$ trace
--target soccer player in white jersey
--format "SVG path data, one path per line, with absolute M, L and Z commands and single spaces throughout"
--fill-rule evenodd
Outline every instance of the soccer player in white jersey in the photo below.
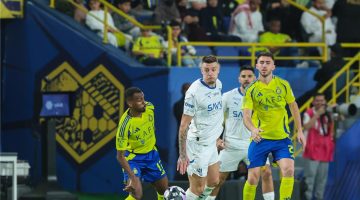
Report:
M 220 66 L 215 56 L 204 56 L 200 65 L 202 75 L 202 79 L 194 81 L 186 93 L 184 103 L 184 109 L 179 130 L 179 157 L 177 165 L 177 169 L 182 175 L 187 171 L 190 186 L 186 193 L 186 200 L 205 199 L 219 182 L 219 173 L 218 154 L 216 142 L 223 130 L 222 124 L 223 120 L 222 95 L 222 83 L 218 78 Z
M 241 67 L 238 79 L 241 86 L 223 94 L 223 109 L 225 113 L 225 129 L 223 137 L 223 142 L 224 146 L 219 147 L 224 148 L 220 153 L 219 157 L 220 169 L 220 181 L 218 186 L 216 186 L 207 200 L 215 200 L 220 188 L 226 180 L 230 172 L 237 170 L 239 162 L 244 161 L 248 166 L 248 150 L 250 143 L 251 132 L 246 128 L 243 122 L 243 118 L 242 105 L 246 87 L 255 80 L 254 68 L 247 65 Z M 274 200 L 274 190 L 271 170 L 269 161 L 263 168 L 261 175 L 262 177 L 262 189 L 264 200 Z M 223 144 L 220 141 L 219 144 Z

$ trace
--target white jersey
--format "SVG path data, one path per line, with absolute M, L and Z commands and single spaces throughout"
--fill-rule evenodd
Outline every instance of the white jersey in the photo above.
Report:
M 236 88 L 228 92 L 224 93 L 223 98 L 223 104 L 225 115 L 225 131 L 223 137 L 225 144 L 225 148 L 238 149 L 247 149 L 250 143 L 250 139 L 251 133 L 245 126 L 243 122 L 243 113 L 242 106 L 244 97 L 239 88 Z
M 221 134 L 223 130 L 222 122 L 224 117 L 222 103 L 222 84 L 220 80 L 216 80 L 216 84 L 215 87 L 211 87 L 206 84 L 201 78 L 192 83 L 190 87 L 186 93 L 184 103 L 184 114 L 193 117 L 188 131 L 187 138 L 189 140 L 196 140 L 200 144 L 208 145 L 214 142 Z

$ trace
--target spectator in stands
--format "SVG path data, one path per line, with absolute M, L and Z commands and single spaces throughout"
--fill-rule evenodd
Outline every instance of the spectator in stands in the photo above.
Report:
M 154 0 L 150 0 L 146 1 L 142 0 L 132 0 L 131 3 L 131 8 L 132 8 L 130 13 L 135 16 L 135 17 L 141 21 L 148 21 L 152 20 L 154 14 L 153 10 L 155 9 L 156 5 L 156 1 Z
M 342 43 L 360 43 L 360 11 L 359 13 L 360 7 L 360 3 L 355 1 L 341 0 L 337 0 L 334 6 L 333 11 L 334 16 L 336 16 L 338 20 L 336 29 L 337 33 L 337 42 Z M 358 51 L 358 48 L 346 48 L 343 53 L 345 57 L 355 56 Z
M 169 43 L 170 42 L 172 47 L 171 53 L 172 51 L 172 65 L 177 65 L 177 47 L 179 42 L 188 42 L 187 38 L 186 37 L 181 35 L 181 24 L 177 21 L 174 20 L 169 24 L 172 29 L 172 39 L 173 40 L 169 41 L 165 41 L 164 46 L 167 50 Z M 189 56 L 194 56 L 196 55 L 196 51 L 194 47 L 190 45 L 186 45 L 181 48 L 182 62 L 181 66 L 193 67 L 197 66 L 197 63 Z
M 281 33 L 281 21 L 278 19 L 272 19 L 269 24 L 269 31 L 265 32 L 264 33 L 260 35 L 259 42 L 262 43 L 268 43 L 281 44 L 291 42 L 291 39 L 289 35 Z M 266 48 L 274 55 L 277 56 L 298 56 L 297 48 L 291 47 L 284 48 L 278 47 L 270 47 L 272 46 Z M 297 66 L 295 65 L 298 64 L 293 61 L 286 61 L 281 60 L 277 61 L 277 66 Z
M 158 5 L 155 9 L 154 14 L 155 12 L 155 23 L 158 24 L 166 23 L 171 21 L 174 20 L 181 22 L 180 14 L 175 2 L 175 0 L 159 0 L 159 4 Z
M 127 39 L 132 40 L 136 38 L 140 35 L 140 28 L 135 26 L 135 25 L 128 20 L 117 13 L 116 12 L 112 12 L 112 15 L 115 25 L 116 28 L 126 34 L 127 38 Z M 116 0 L 115 3 L 115 4 L 117 7 L 118 8 L 126 14 L 130 15 L 129 16 L 134 18 L 134 16 L 130 14 L 131 8 L 131 0 Z
M 327 112 L 327 103 L 324 94 L 318 93 L 314 95 L 313 107 L 308 109 L 304 114 L 303 121 L 305 132 L 304 132 L 307 139 L 307 144 L 304 151 L 303 156 L 305 159 L 304 175 L 306 184 L 307 184 L 305 195 L 307 200 L 313 200 L 313 193 L 315 199 L 323 199 L 324 192 L 327 179 L 329 163 L 333 160 L 334 144 L 333 137 L 334 139 L 334 121 L 331 113 Z
M 336 44 L 330 47 L 330 56 L 331 54 L 330 60 L 322 64 L 322 67 L 316 71 L 314 75 L 313 80 L 317 82 L 314 88 L 308 91 L 300 97 L 297 100 L 297 101 L 300 107 L 301 106 L 311 97 L 315 94 L 316 94 L 318 90 L 338 72 L 346 63 L 343 57 L 343 51 L 340 45 Z M 330 88 L 323 93 L 327 96 L 331 96 L 331 88 Z M 338 87 L 344 87 L 338 83 Z
M 259 10 L 260 1 L 258 0 L 250 0 L 249 5 L 249 10 L 245 10 L 238 13 L 234 18 L 235 25 L 234 28 L 233 32 L 230 34 L 240 37 L 243 42 L 257 42 L 259 37 L 259 34 L 263 32 L 264 28 L 262 20 L 262 15 Z
M 209 39 L 206 34 L 205 30 L 201 27 L 199 22 L 200 20 L 200 12 L 192 8 L 191 8 L 184 10 L 184 15 L 183 19 L 182 19 L 185 25 L 185 31 L 184 31 L 188 37 L 189 40 L 192 41 L 209 41 Z
M 137 60 L 145 65 L 152 66 L 165 66 L 166 64 L 164 58 L 164 52 L 163 41 L 158 35 L 152 34 L 152 31 L 148 29 L 141 29 L 141 36 L 138 37 L 135 42 L 133 46 L 132 51 L 133 55 L 137 58 Z
M 335 44 L 336 42 L 336 36 L 335 27 L 330 17 L 331 17 L 331 11 L 325 6 L 324 1 L 324 0 L 313 0 L 313 2 L 312 6 L 309 10 L 321 16 L 325 17 L 325 42 L 330 46 Z M 309 38 L 308 41 L 311 42 L 322 42 L 322 24 L 320 20 L 316 17 L 307 12 L 304 12 L 301 17 L 301 24 L 302 26 Z M 320 48 L 319 50 L 320 54 L 322 51 Z
M 78 22 L 83 25 L 84 23 L 85 25 L 86 16 L 86 12 L 84 12 L 88 9 L 84 6 L 83 0 L 75 0 L 74 2 L 80 7 L 75 7 L 74 10 L 74 20 Z
M 200 26 L 205 30 L 207 35 L 211 41 L 228 41 L 237 42 L 235 41 L 241 42 L 241 40 L 238 36 L 227 35 L 227 31 L 224 26 L 223 21 L 223 15 L 222 10 L 218 5 L 218 0 L 208 0 L 208 4 L 206 8 L 202 9 L 201 13 L 200 14 Z
M 280 20 L 281 22 L 281 28 L 282 32 L 289 35 L 293 40 L 300 41 L 301 39 L 300 19 L 302 12 L 303 11 L 291 5 L 285 0 L 272 0 L 268 1 L 263 1 L 262 5 L 264 6 L 263 14 L 264 20 L 266 23 L 270 21 L 275 18 Z
M 89 13 L 86 16 L 86 25 L 93 31 L 97 32 L 97 33 L 102 39 L 104 36 L 104 26 L 105 12 L 101 9 L 101 5 L 99 1 L 97 0 L 89 0 L 89 5 L 90 9 Z M 116 47 L 118 47 L 118 43 L 117 39 L 114 34 L 116 32 L 113 20 L 110 14 L 108 13 L 107 12 L 107 17 L 108 31 L 107 35 L 109 43 Z M 97 20 L 100 19 L 101 21 Z

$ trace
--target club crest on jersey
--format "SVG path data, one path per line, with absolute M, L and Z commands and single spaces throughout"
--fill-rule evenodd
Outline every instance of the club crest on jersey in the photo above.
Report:
M 277 94 L 281 94 L 282 91 L 278 86 L 275 91 L 276 91 Z
M 260 91 L 257 96 L 259 96 L 257 97 L 263 96 L 263 95 Z

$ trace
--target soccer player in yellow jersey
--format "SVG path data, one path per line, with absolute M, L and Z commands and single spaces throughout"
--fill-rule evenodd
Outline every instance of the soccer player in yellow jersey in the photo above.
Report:
M 306 144 L 301 125 L 301 120 L 297 104 L 291 88 L 288 82 L 272 74 L 275 67 L 273 54 L 266 52 L 261 52 L 257 57 L 257 62 L 256 67 L 259 71 L 259 78 L 246 88 L 245 99 L 243 103 L 244 119 L 245 126 L 251 131 L 251 137 L 252 141 L 248 150 L 248 158 L 250 163 L 248 167 L 248 179 L 244 186 L 243 197 L 244 200 L 253 200 L 255 197 L 256 189 L 260 175 L 261 167 L 264 166 L 269 153 L 272 153 L 274 160 L 279 166 L 282 174 L 282 178 L 280 188 L 280 200 L 287 200 L 291 199 L 294 181 L 294 165 L 293 146 L 289 137 L 288 116 L 285 107 L 288 104 L 296 126 L 298 135 L 297 138 L 304 148 Z
M 158 196 L 158 200 L 163 199 L 163 195 L 168 186 L 168 180 L 160 159 L 159 154 L 155 146 L 156 141 L 155 134 L 154 111 L 154 106 L 149 102 L 145 102 L 143 93 L 139 88 L 131 87 L 125 91 L 125 97 L 128 108 L 122 116 L 119 123 L 116 139 L 117 159 L 123 169 L 124 175 L 124 181 L 126 185 L 124 190 L 130 193 L 126 200 L 141 199 L 142 197 L 142 189 L 140 180 L 143 180 L 152 184 L 156 189 Z

